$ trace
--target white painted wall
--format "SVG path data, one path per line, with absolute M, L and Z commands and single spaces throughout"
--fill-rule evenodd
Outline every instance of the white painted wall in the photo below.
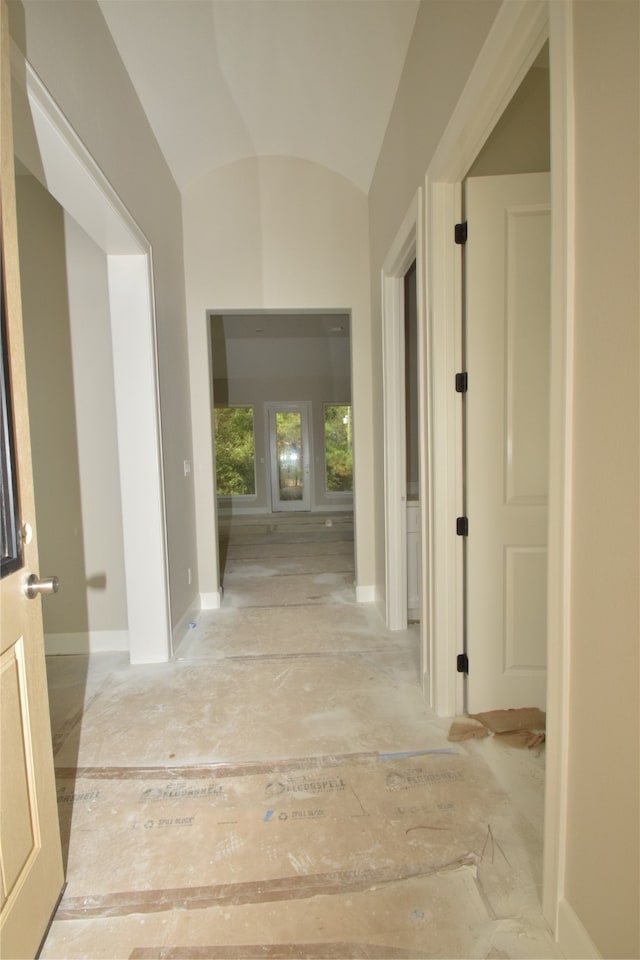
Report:
M 378 481 L 373 470 L 372 452 L 374 432 L 382 427 L 372 419 L 371 333 L 369 309 L 368 227 L 367 198 L 351 182 L 319 165 L 293 158 L 266 157 L 234 163 L 189 186 L 183 197 L 185 256 L 190 361 L 197 526 L 199 531 L 198 556 L 201 595 L 209 596 L 218 592 L 219 574 L 217 566 L 210 371 L 207 311 L 242 309 L 352 310 L 352 402 L 354 413 L 356 492 L 355 504 L 357 581 L 361 597 L 370 595 L 374 578 L 373 559 L 377 534 L 373 521 L 373 489 Z
M 350 378 L 350 356 L 349 339 L 345 337 L 313 337 L 305 336 L 269 337 L 268 332 L 268 318 L 256 322 L 267 328 L 267 333 L 263 336 L 252 338 L 228 338 L 220 344 L 214 343 L 213 371 L 214 379 L 227 378 L 231 380 L 257 377 L 278 379 L 283 377 L 322 378 Z M 223 365 L 219 367 L 217 360 L 220 351 L 224 353 Z

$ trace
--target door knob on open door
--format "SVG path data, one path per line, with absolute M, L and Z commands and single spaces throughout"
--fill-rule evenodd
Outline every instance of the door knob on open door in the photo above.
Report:
M 24 591 L 28 599 L 33 599 L 40 594 L 47 595 L 57 593 L 59 589 L 59 581 L 58 577 L 51 577 L 40 580 L 37 575 L 31 574 L 25 582 Z

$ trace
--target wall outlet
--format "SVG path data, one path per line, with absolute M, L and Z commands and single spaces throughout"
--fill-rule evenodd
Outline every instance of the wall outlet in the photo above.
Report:
M 192 581 L 192 572 L 190 567 L 189 567 L 187 572 L 188 574 L 188 584 L 191 585 Z

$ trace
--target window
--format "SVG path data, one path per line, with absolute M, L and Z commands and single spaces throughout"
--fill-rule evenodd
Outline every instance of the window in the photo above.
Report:
M 343 493 L 352 492 L 353 488 L 352 418 L 351 406 L 347 404 L 324 404 L 324 432 L 326 475 L 326 489 L 328 493 Z
M 215 444 L 216 452 L 216 479 L 218 496 L 239 496 L 256 495 L 255 472 L 254 413 L 252 406 L 234 406 L 232 407 L 215 407 L 214 412 Z

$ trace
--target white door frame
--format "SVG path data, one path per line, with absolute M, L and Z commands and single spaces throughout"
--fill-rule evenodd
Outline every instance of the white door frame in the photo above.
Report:
M 310 512 L 312 499 L 312 482 L 311 465 L 313 461 L 311 447 L 311 403 L 307 401 L 294 402 L 286 401 L 281 403 L 269 401 L 265 403 L 265 413 L 269 455 L 269 463 L 268 478 L 272 512 Z M 276 494 L 278 487 L 278 471 L 276 459 L 277 449 L 277 440 L 275 428 L 275 413 L 280 412 L 299 412 L 301 416 L 302 450 L 303 497 L 301 501 L 292 501 L 293 505 L 288 505 L 287 501 L 278 501 L 280 505 L 280 511 L 275 510 Z
M 433 476 L 434 633 L 433 658 L 433 705 L 439 715 L 454 715 L 461 706 L 461 684 L 456 677 L 455 656 L 461 649 L 461 608 L 460 545 L 455 538 L 455 516 L 459 507 L 460 445 L 459 409 L 452 383 L 460 353 L 457 335 L 460 312 L 459 251 L 452 242 L 453 225 L 460 213 L 460 183 L 548 37 L 550 45 L 552 233 L 549 525 L 547 745 L 543 886 L 543 913 L 554 932 L 568 929 L 570 912 L 564 899 L 567 773 L 569 592 L 573 350 L 574 128 L 573 116 L 572 5 L 562 0 L 512 0 L 501 7 L 427 173 L 425 190 L 427 238 L 427 292 L 433 398 L 431 457 L 438 467 Z
M 420 472 L 421 555 L 422 573 L 420 640 L 421 673 L 426 694 L 430 700 L 429 649 L 431 606 L 430 522 L 431 498 L 429 443 L 430 397 L 427 374 L 429 367 L 429 347 L 426 329 L 424 286 L 424 207 L 423 189 L 419 188 L 410 205 L 383 265 L 381 273 L 381 291 L 383 342 L 383 404 L 384 454 L 386 623 L 390 630 L 407 629 L 407 578 L 405 356 L 404 278 L 412 263 L 416 261 L 418 353 L 418 420 Z
M 12 42 L 12 73 L 21 110 L 14 101 L 16 152 L 23 164 L 106 254 L 110 303 L 123 526 L 130 658 L 132 663 L 164 662 L 170 658 L 172 645 L 158 385 L 154 299 L 151 246 L 20 50 Z

